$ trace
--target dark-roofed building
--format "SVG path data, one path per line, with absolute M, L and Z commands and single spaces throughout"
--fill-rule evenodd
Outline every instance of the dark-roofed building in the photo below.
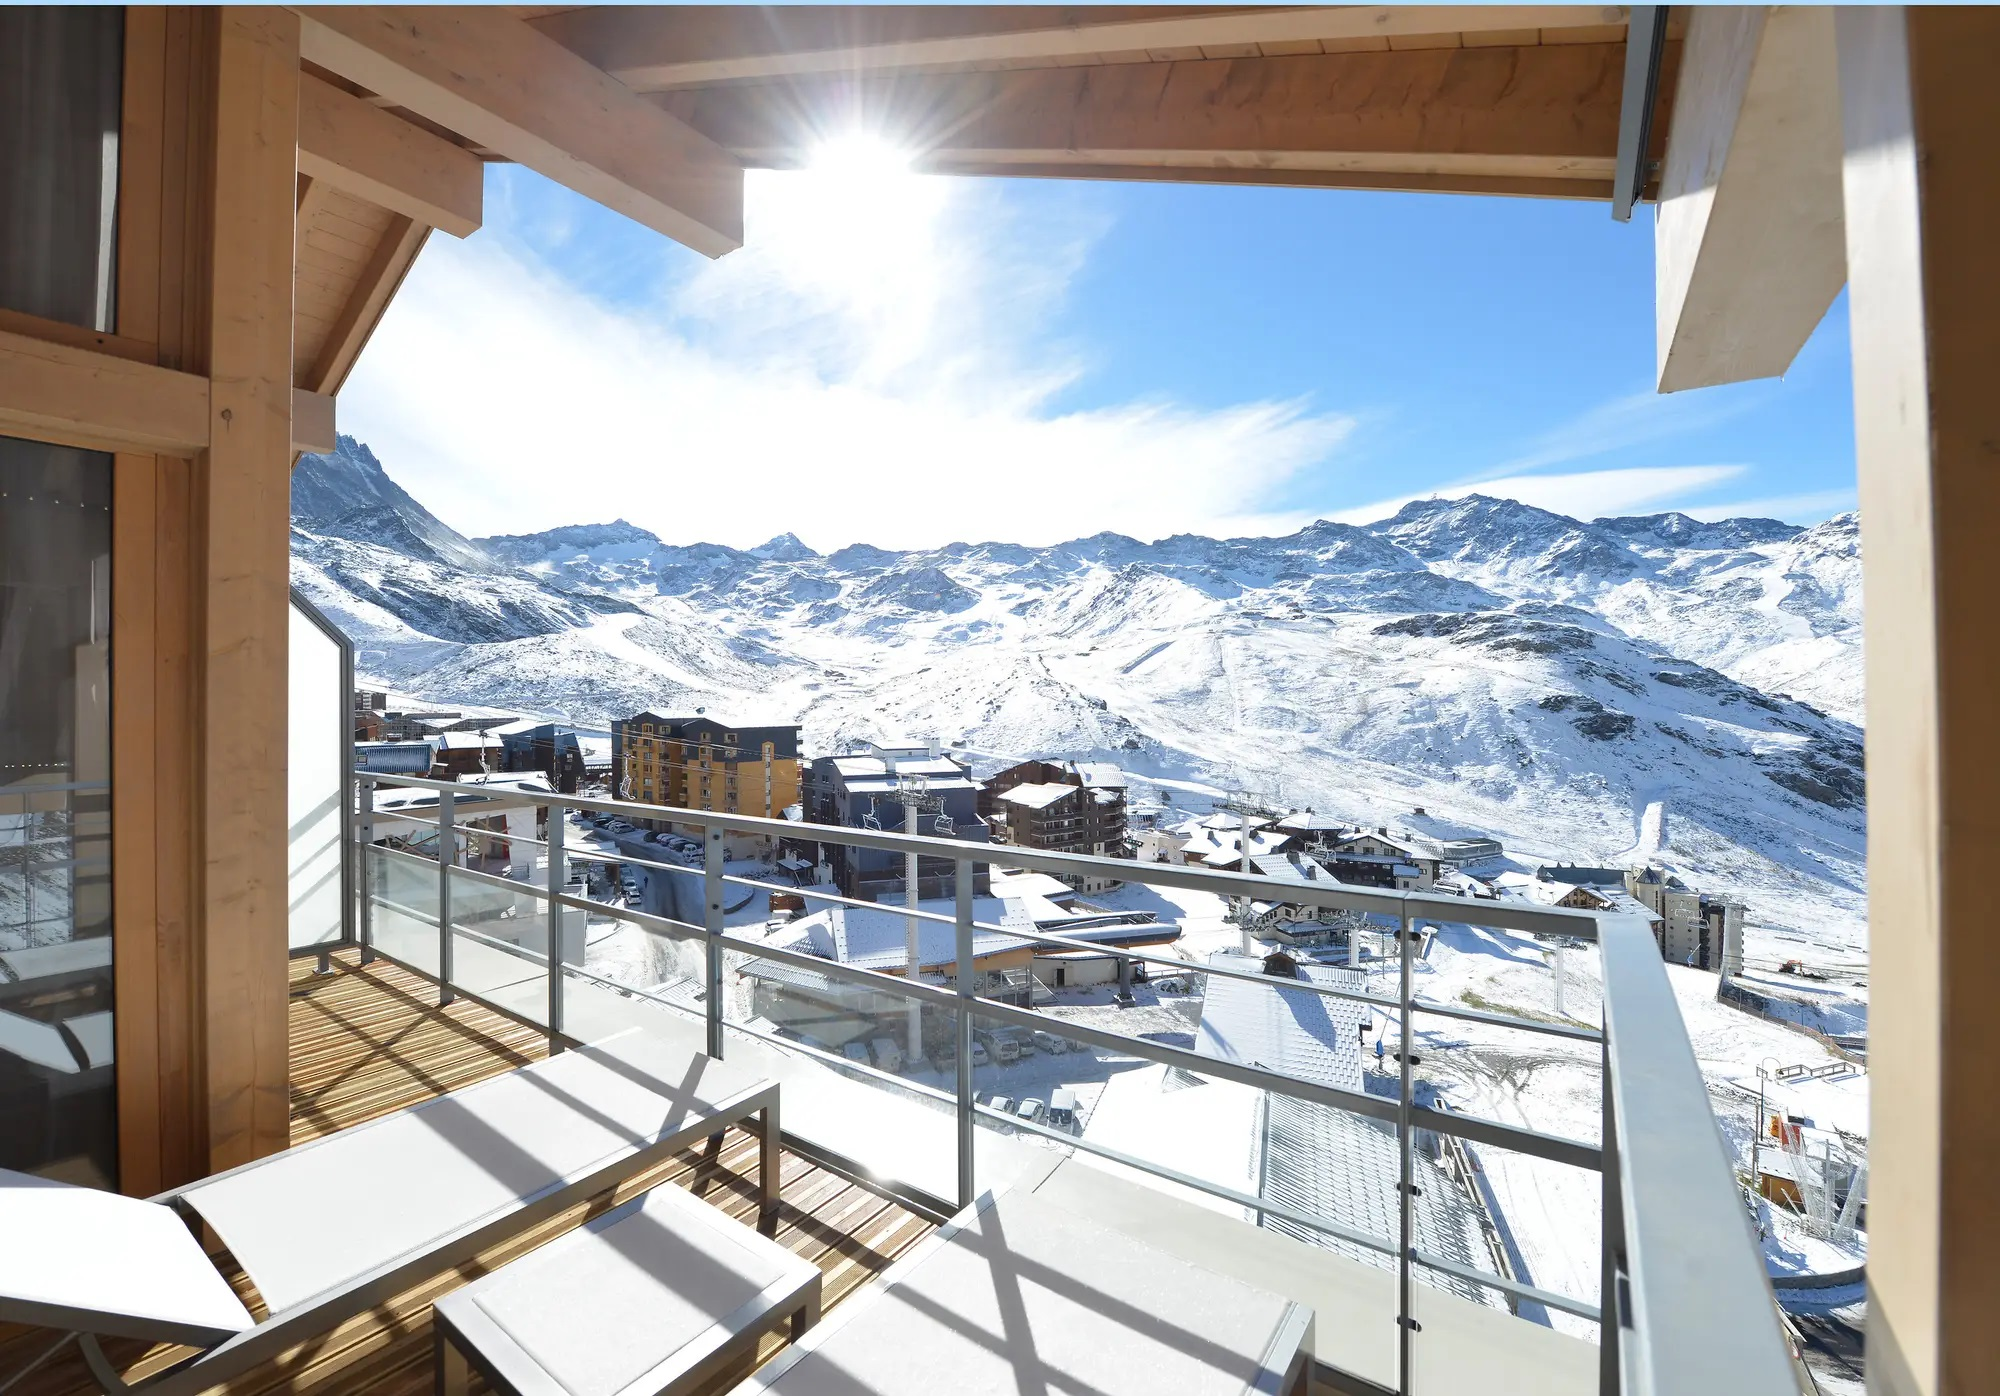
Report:
M 846 753 L 818 758 L 809 767 L 806 784 L 806 814 L 811 823 L 902 832 L 906 820 L 898 795 L 906 790 L 918 790 L 941 808 L 920 813 L 916 833 L 982 843 L 990 841 L 987 826 L 978 816 L 979 783 L 964 762 L 934 742 L 921 746 L 885 746 L 867 742 Z M 831 844 L 823 846 L 837 885 L 845 896 L 873 900 L 902 895 L 906 887 L 904 854 Z M 918 867 L 919 897 L 949 897 L 955 876 L 951 859 L 922 857 Z M 989 883 L 990 872 L 981 866 L 975 881 L 982 893 Z

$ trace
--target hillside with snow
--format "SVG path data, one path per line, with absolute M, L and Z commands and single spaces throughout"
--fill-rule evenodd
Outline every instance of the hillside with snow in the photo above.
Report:
M 456 535 L 395 486 L 366 447 L 344 437 L 336 454 L 302 461 L 294 513 L 294 581 L 355 637 L 362 672 L 405 693 L 600 723 L 633 710 L 702 707 L 802 721 L 809 753 L 863 736 L 936 736 L 995 759 L 1042 755 L 1114 760 L 1189 807 L 1189 791 L 1246 789 L 1272 802 L 1437 832 L 1492 831 L 1523 861 L 1655 856 L 1705 888 L 1743 896 L 1760 933 L 1832 948 L 1859 948 L 1865 904 L 1858 527 L 1850 514 L 1808 529 L 1764 519 L 1705 524 L 1677 514 L 1583 522 L 1501 499 L 1424 500 L 1373 526 L 1318 522 L 1286 538 L 1137 540 L 1109 533 L 1050 547 L 968 542 L 919 552 L 856 545 L 822 556 L 788 534 L 755 549 L 669 544 L 624 521 L 479 540 Z

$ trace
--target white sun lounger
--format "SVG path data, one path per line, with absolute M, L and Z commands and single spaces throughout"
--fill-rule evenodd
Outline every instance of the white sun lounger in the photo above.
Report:
M 761 1180 L 765 1208 L 777 1205 L 779 1133 L 778 1087 L 766 1078 L 633 1032 L 552 1058 L 145 1201 L 8 1174 L 0 1181 L 0 1318 L 79 1332 L 94 1374 L 112 1391 L 125 1386 L 96 1349 L 99 1334 L 206 1346 L 179 1368 L 133 1387 L 163 1393 L 191 1393 L 233 1376 L 433 1275 L 645 1170 L 729 1125 L 762 1115 Z M 175 1212 L 190 1209 L 210 1224 L 257 1287 L 270 1316 L 253 1323 Z
M 796 1338 L 820 1315 L 820 1269 L 681 1188 L 667 1183 L 437 1301 L 434 1311 L 439 1396 L 465 1396 L 472 1367 L 502 1396 L 658 1396 L 700 1389 L 753 1352 L 761 1336 L 789 1320 Z
M 735 1391 L 737 1396 L 930 1396 L 937 1392 L 1087 1392 L 1099 1396 L 1238 1396 L 1304 1392 L 1313 1326 L 1311 1308 L 1177 1259 L 1021 1190 L 979 1199 Z

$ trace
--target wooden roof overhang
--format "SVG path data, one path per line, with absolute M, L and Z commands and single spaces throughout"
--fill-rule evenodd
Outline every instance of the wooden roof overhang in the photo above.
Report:
M 303 23 L 295 348 L 297 386 L 316 395 L 336 392 L 433 227 L 464 237 L 480 226 L 480 163 L 518 161 L 711 257 L 741 245 L 743 170 L 802 166 L 823 142 L 860 131 L 908 152 L 914 169 L 960 174 L 1232 183 L 1609 200 L 1617 151 L 1629 10 L 1597 5 L 1230 7 L 875 6 L 297 7 Z M 1683 23 L 1669 26 L 1653 140 L 1655 162 L 1664 146 Z

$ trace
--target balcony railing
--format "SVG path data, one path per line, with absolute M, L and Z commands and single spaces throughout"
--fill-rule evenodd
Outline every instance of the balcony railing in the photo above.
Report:
M 536 883 L 454 865 L 467 836 L 459 817 L 482 787 L 356 771 L 357 944 L 438 983 L 443 1002 L 461 994 L 548 1033 L 552 1050 L 637 1020 L 718 1056 L 747 1052 L 794 1064 L 785 1142 L 884 1183 L 937 1214 L 965 1204 L 1021 1160 L 1024 1139 L 1147 1175 L 1166 1190 L 1244 1213 L 1293 1237 L 1303 1229 L 1393 1274 L 1393 1313 L 1322 1315 L 1322 1329 L 1362 1317 L 1393 1324 L 1393 1358 L 1341 1373 L 1357 1389 L 1428 1393 L 1464 1389 L 1465 1374 L 1532 1359 L 1468 1312 L 1461 1295 L 1495 1296 L 1508 1312 L 1539 1306 L 1597 1328 L 1596 1390 L 1638 1396 L 1779 1396 L 1798 1387 L 1756 1243 L 1659 953 L 1643 919 L 1426 894 L 1391 892 L 893 833 L 507 789 L 506 799 L 547 809 L 547 839 L 504 838 L 542 851 Z M 975 1023 L 1039 1032 L 1257 1093 L 1259 1120 L 1280 1100 L 1330 1108 L 1392 1132 L 1398 1161 L 1393 1236 L 1086 1135 L 995 1111 L 974 1096 Z M 1394 1095 L 1349 1088 L 977 996 L 976 947 L 993 936 L 1120 959 L 1128 970 L 1228 980 L 1359 1004 L 1395 1023 Z M 1017 925 L 975 920 L 975 866 L 983 864 L 1369 914 L 1394 938 L 1394 994 L 1271 975 Z M 1427 1133 L 1602 1176 L 1597 1303 L 1435 1252 L 1419 1234 L 1419 1139 Z M 1593 1144 L 1423 1102 L 1417 1087 L 1417 1018 L 1455 1020 L 1597 1046 L 1603 1075 L 1601 1139 Z M 1419 924 L 1457 923 L 1596 943 L 1603 972 L 1603 1029 L 1431 1001 L 1414 991 Z M 948 1018 L 954 1074 L 942 1087 L 804 1041 L 731 1009 L 724 978 L 732 965 L 850 996 L 828 1013 L 866 1016 L 896 1002 Z M 944 985 L 765 943 L 726 926 L 730 900 L 762 890 L 951 928 L 955 972 Z M 946 859 L 955 870 L 951 914 L 857 900 L 725 871 L 724 832 Z M 635 985 L 589 969 L 584 944 L 590 914 L 609 914 L 687 951 L 685 980 Z M 701 865 L 570 847 L 568 811 L 701 829 Z M 700 921 L 593 901 L 573 876 L 597 862 L 700 883 Z M 374 845 L 378 785 L 436 792 L 435 821 L 399 808 L 395 820 L 428 829 L 430 855 Z M 1511 1384 L 1553 1390 L 1561 1384 L 1516 1371 Z M 1487 1307 L 1495 1322 L 1530 1325 Z M 1330 1265 L 1330 1251 L 1298 1247 Z

